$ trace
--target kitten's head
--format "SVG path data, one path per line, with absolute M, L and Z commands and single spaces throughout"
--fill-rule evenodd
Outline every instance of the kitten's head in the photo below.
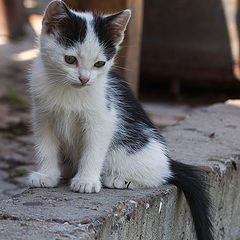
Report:
M 90 85 L 98 80 L 97 79 L 107 73 L 112 66 L 120 44 L 123 40 L 125 30 L 131 15 L 131 11 L 127 10 L 111 15 L 99 16 L 92 13 L 88 13 L 76 12 L 70 9 L 61 1 L 53 1 L 48 6 L 43 17 L 41 37 L 40 36 L 41 54 L 47 72 L 52 80 L 76 87 L 80 87 L 84 85 Z

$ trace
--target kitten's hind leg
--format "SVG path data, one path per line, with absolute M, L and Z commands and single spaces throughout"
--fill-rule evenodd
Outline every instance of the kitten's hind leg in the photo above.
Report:
M 104 166 L 103 176 L 103 185 L 104 185 L 110 188 L 128 188 L 132 189 L 141 188 L 157 187 L 164 183 L 171 175 L 171 172 L 169 168 L 169 160 L 166 153 L 165 146 L 160 142 L 154 139 L 150 139 L 148 143 L 143 147 L 141 149 L 130 154 L 122 149 L 115 150 L 109 154 Z
M 134 183 L 132 181 L 123 179 L 124 178 L 113 176 L 114 175 L 109 175 L 107 176 L 103 176 L 103 185 L 108 188 L 126 189 L 135 189 L 136 187 Z

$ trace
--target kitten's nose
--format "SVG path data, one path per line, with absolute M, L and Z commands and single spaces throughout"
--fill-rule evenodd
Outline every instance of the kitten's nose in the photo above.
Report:
M 83 78 L 79 77 L 80 82 L 84 85 L 85 84 L 89 81 L 89 78 Z

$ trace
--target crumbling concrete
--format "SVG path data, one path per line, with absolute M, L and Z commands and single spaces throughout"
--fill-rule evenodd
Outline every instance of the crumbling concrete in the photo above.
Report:
M 0 238 L 5 240 L 12 239 L 92 239 L 112 240 L 116 239 L 175 240 L 183 239 L 188 240 L 196 239 L 190 213 L 183 194 L 173 186 L 167 185 L 159 189 L 133 190 L 120 190 L 104 189 L 98 194 L 81 194 L 71 192 L 67 184 L 53 189 L 31 189 L 24 192 L 0 203 Z M 206 170 L 210 187 L 210 192 L 214 203 L 213 212 L 215 235 L 215 240 L 240 240 L 240 174 L 239 170 L 240 160 L 240 149 L 239 145 L 240 135 L 240 108 L 235 106 L 220 104 L 196 111 L 177 126 L 166 128 L 163 133 L 167 140 L 171 157 L 180 161 L 200 166 Z

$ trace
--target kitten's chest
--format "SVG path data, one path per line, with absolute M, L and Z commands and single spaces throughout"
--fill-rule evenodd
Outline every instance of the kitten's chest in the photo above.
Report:
M 54 114 L 53 119 L 53 123 L 52 125 L 59 140 L 62 144 L 67 145 L 65 144 L 70 145 L 75 144 L 79 142 L 83 133 L 83 129 L 84 121 L 81 113 L 60 111 L 56 114 Z

